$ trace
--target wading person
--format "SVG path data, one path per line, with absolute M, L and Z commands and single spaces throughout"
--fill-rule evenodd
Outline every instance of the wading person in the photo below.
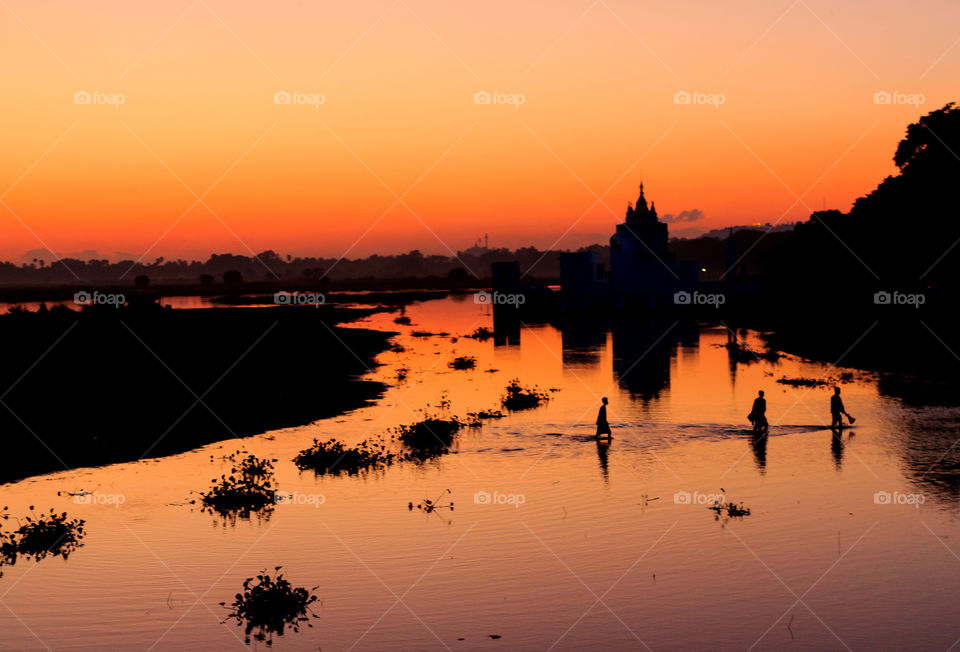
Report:
M 766 407 L 766 403 L 763 390 L 759 390 L 758 395 L 753 404 L 752 411 L 747 417 L 753 424 L 753 428 L 755 433 L 761 432 L 767 429 L 768 425 L 767 419 L 765 415 Z
M 842 416 L 846 415 L 851 424 L 856 420 L 845 411 L 843 402 L 840 396 L 841 391 L 839 386 L 834 386 L 834 394 L 831 398 L 830 404 L 832 419 L 832 428 L 842 428 L 843 424 Z
M 607 418 L 607 414 L 606 407 L 608 403 L 607 397 L 603 397 L 601 407 L 600 407 L 596 423 L 597 427 L 596 436 L 598 440 L 603 438 L 612 439 L 612 433 Z

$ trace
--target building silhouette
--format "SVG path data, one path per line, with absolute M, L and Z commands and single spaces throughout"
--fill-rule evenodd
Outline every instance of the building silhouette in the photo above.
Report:
M 669 251 L 669 225 L 660 221 L 654 205 L 648 206 L 642 182 L 636 205 L 628 204 L 624 222 L 618 224 L 610 242 L 610 267 L 608 275 L 592 251 L 560 254 L 563 309 L 570 311 L 606 309 L 652 310 L 674 306 L 676 292 L 692 290 L 699 282 L 696 262 L 677 262 L 675 254 Z

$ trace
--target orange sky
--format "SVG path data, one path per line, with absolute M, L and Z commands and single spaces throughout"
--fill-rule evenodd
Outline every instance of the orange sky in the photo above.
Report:
M 908 122 L 954 99 L 952 74 L 960 60 L 957 29 L 960 7 L 954 0 L 929 0 L 921 11 L 897 0 L 637 3 L 623 0 L 459 3 L 415 0 L 337 3 L 188 0 L 158 3 L 3 0 L 0 4 L 0 135 L 0 258 L 19 260 L 26 250 L 48 247 L 64 255 L 86 249 L 158 257 L 206 257 L 211 251 L 243 253 L 268 249 L 301 255 L 364 255 L 418 249 L 441 253 L 466 247 L 485 232 L 495 246 L 572 244 L 612 232 L 642 177 L 661 214 L 701 209 L 704 220 L 676 226 L 704 230 L 731 224 L 803 219 L 824 204 L 842 210 L 893 170 L 891 155 Z M 322 94 L 320 106 L 274 103 L 277 91 Z M 477 91 L 523 94 L 523 105 L 474 103 Z M 722 95 L 723 105 L 675 103 L 680 91 Z M 891 104 L 875 104 L 874 94 L 881 91 L 922 94 L 919 107 L 896 95 Z M 75 104 L 77 92 L 93 93 L 91 104 Z

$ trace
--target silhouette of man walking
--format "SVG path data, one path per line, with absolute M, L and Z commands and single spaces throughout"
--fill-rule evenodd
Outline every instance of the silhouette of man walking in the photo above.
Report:
M 834 386 L 834 394 L 830 401 L 832 420 L 831 428 L 842 428 L 843 424 L 842 416 L 845 415 L 849 419 L 851 424 L 854 422 L 854 418 L 849 415 L 845 410 L 843 402 L 840 396 L 841 391 L 839 386 Z
M 753 404 L 752 411 L 747 417 L 753 424 L 754 432 L 761 432 L 767 429 L 768 425 L 767 419 L 765 415 L 766 407 L 766 403 L 763 390 L 759 390 L 758 395 Z
M 599 439 L 603 438 L 612 439 L 612 433 L 607 418 L 606 407 L 608 403 L 607 397 L 603 397 L 601 407 L 600 407 L 596 423 L 597 427 L 596 438 Z

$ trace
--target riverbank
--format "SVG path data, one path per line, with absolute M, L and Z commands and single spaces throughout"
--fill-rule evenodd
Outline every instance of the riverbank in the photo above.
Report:
M 4 362 L 0 370 L 1 403 L 0 426 L 6 451 L 0 460 L 0 483 L 58 470 L 169 455 L 213 442 L 308 423 L 367 405 L 383 393 L 384 384 L 358 378 L 376 364 L 373 357 L 387 348 L 391 333 L 337 326 L 369 315 L 376 310 L 323 307 L 226 308 L 214 310 L 137 310 L 113 308 L 77 313 L 66 309 L 0 316 L 0 334 Z

